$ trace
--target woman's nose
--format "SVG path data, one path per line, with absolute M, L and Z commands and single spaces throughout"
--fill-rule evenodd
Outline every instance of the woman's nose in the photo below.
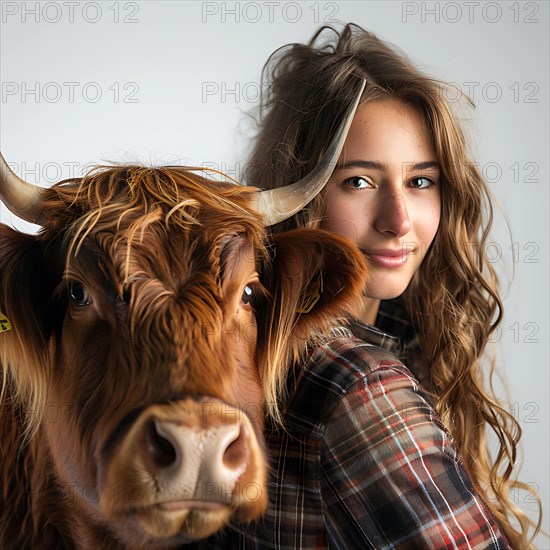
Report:
M 375 225 L 378 231 L 397 237 L 401 237 L 407 234 L 411 228 L 411 224 L 404 196 L 401 191 L 394 191 L 379 198 L 379 202 L 377 210 Z

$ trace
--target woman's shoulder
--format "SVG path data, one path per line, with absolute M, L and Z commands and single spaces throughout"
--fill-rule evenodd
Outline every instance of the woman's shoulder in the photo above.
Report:
M 362 379 L 376 371 L 390 367 L 403 371 L 410 375 L 409 371 L 392 351 L 381 346 L 350 335 L 349 336 L 336 338 L 322 342 L 310 350 L 308 363 L 305 369 L 310 375 L 323 380 L 328 384 L 345 392 L 348 386 L 355 383 L 357 379 Z
M 353 336 L 346 336 L 333 339 L 319 344 L 310 350 L 308 362 L 301 367 L 292 385 L 285 411 L 286 420 L 293 426 L 305 431 L 321 433 L 326 423 L 341 400 L 358 387 L 372 387 L 373 394 L 383 391 L 390 391 L 395 387 L 409 386 L 414 390 L 418 388 L 418 383 L 410 372 L 395 355 L 388 350 L 361 340 Z

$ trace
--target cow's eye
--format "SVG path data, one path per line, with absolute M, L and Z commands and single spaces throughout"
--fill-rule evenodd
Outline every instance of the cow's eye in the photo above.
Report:
M 254 305 L 253 300 L 254 302 L 254 290 L 252 285 L 246 285 L 244 288 L 243 293 L 241 299 L 243 304 L 245 305 L 249 305 L 253 306 Z
M 91 304 L 93 300 L 90 293 L 86 287 L 82 283 L 75 281 L 71 281 L 69 284 L 69 294 L 72 300 L 79 306 L 85 306 Z

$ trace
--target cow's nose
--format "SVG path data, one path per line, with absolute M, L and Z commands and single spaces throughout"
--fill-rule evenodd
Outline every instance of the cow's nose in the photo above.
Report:
M 245 470 L 248 463 L 249 453 L 246 427 L 239 422 L 218 425 L 201 429 L 181 424 L 177 422 L 151 418 L 145 429 L 144 462 L 151 474 L 158 480 L 177 484 L 190 490 L 200 490 L 199 483 L 206 479 L 212 484 L 217 484 L 227 489 L 233 486 L 238 478 Z M 213 489 L 211 484 L 209 491 Z
M 103 515 L 116 521 L 130 515 L 136 519 L 145 532 L 155 537 L 167 537 L 182 532 L 196 538 L 207 536 L 228 522 L 232 516 L 241 522 L 258 518 L 267 509 L 266 464 L 261 443 L 256 435 L 255 425 L 244 411 L 218 399 L 207 397 L 199 399 L 190 397 L 177 401 L 154 404 L 130 414 L 108 435 L 100 450 L 98 465 L 98 477 L 101 487 L 100 510 Z
M 169 467 L 177 461 L 177 452 L 173 442 L 169 438 L 160 434 L 166 434 L 166 430 L 159 429 L 157 420 L 151 420 L 147 425 L 146 432 L 147 455 L 150 460 L 152 465 L 160 470 L 161 469 Z

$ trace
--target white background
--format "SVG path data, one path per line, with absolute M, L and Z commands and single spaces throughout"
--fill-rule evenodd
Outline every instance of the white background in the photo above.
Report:
M 251 128 L 246 115 L 257 103 L 261 67 L 271 52 L 282 44 L 307 40 L 323 22 L 355 22 L 401 47 L 430 73 L 457 84 L 474 98 L 478 110 L 469 113 L 471 134 L 477 157 L 500 206 L 493 238 L 486 251 L 504 277 L 505 317 L 497 344 L 499 366 L 508 384 L 510 406 L 523 428 L 521 478 L 540 492 L 545 510 L 544 528 L 549 532 L 549 393 L 548 162 L 549 2 L 399 2 L 194 2 L 172 1 L 112 2 L 1 2 L 1 7 L 1 148 L 7 160 L 24 179 L 44 185 L 79 174 L 85 165 L 102 161 L 208 164 L 240 179 Z M 28 232 L 36 228 L 16 219 L 1 205 L 0 220 Z M 535 509 L 529 496 L 521 492 L 514 497 L 527 512 Z M 548 549 L 550 540 L 539 536 L 538 546 Z

